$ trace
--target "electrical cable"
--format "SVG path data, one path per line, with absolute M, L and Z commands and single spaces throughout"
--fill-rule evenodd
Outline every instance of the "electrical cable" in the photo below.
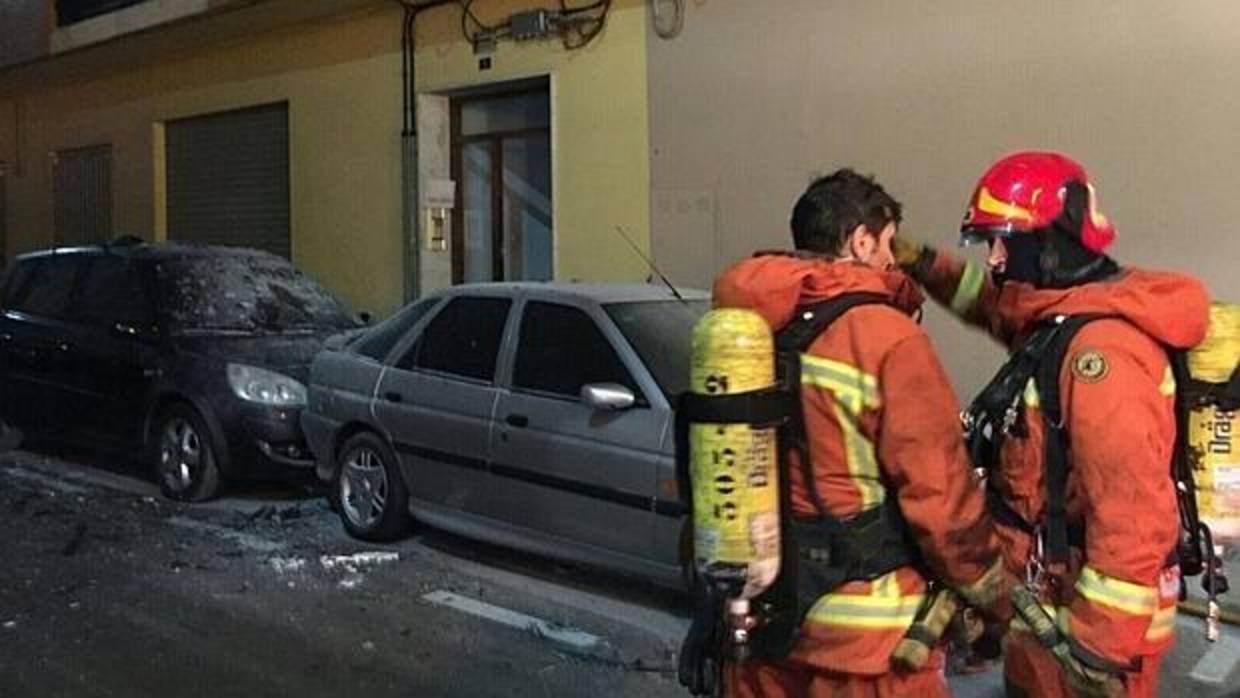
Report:
M 596 0 L 591 4 L 578 7 L 569 7 L 567 0 L 559 0 L 562 16 L 570 18 L 580 15 L 597 12 L 597 15 L 583 20 L 566 22 L 562 34 L 562 39 L 564 46 L 568 51 L 583 48 L 596 38 L 602 31 L 613 0 Z
M 472 6 L 475 0 L 456 0 L 462 9 L 461 20 L 461 31 L 464 38 L 472 44 L 476 44 L 480 32 L 494 32 L 496 28 L 483 22 L 476 16 L 472 10 Z M 478 28 L 472 34 L 469 29 L 469 22 L 472 22 Z

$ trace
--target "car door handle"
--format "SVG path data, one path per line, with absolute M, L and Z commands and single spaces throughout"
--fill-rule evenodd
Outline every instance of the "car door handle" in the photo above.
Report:
M 403 401 L 403 396 L 401 393 L 394 391 L 388 391 L 383 394 L 384 399 L 390 402 L 399 403 Z
M 505 417 L 506 423 L 514 427 L 523 428 L 528 426 L 529 420 L 526 415 L 510 414 Z

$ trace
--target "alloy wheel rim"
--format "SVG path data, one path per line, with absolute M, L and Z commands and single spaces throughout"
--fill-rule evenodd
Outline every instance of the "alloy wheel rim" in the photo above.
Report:
M 202 467 L 203 455 L 203 445 L 200 436 L 192 425 L 185 419 L 179 417 L 168 420 L 165 424 L 161 434 L 160 449 L 160 464 L 163 481 L 170 490 L 177 492 L 185 492 L 194 484 Z
M 361 528 L 368 528 L 374 525 L 384 513 L 388 492 L 387 476 L 380 455 L 369 447 L 361 447 L 352 451 L 345 460 L 341 483 L 341 503 L 346 515 L 353 524 Z

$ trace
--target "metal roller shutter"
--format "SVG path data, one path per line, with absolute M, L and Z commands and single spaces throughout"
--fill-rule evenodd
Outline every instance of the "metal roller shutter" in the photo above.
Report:
M 171 121 L 166 126 L 167 210 L 169 240 L 259 248 L 285 257 L 290 257 L 289 168 L 287 103 L 259 107 Z

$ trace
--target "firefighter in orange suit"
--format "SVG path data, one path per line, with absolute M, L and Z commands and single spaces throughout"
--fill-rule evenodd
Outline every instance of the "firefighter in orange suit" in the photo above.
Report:
M 1055 317 L 1094 314 L 1105 317 L 1087 323 L 1071 338 L 1058 371 L 1060 423 L 1067 433 L 1065 518 L 1070 531 L 1065 565 L 1045 565 L 1048 504 L 1044 423 L 1039 414 L 1040 387 L 1031 381 L 1025 390 L 1018 425 L 1000 445 L 991 478 L 992 506 L 1009 572 L 1020 576 L 1058 628 L 1064 651 L 1052 652 L 1035 641 L 1029 626 L 1014 622 L 1006 640 L 1005 673 L 1009 696 L 1155 696 L 1160 661 L 1172 643 L 1179 578 L 1174 552 L 1178 541 L 1177 501 L 1169 466 L 1175 439 L 1174 380 L 1166 349 L 1190 348 L 1203 338 L 1208 323 L 1208 296 L 1200 282 L 1180 275 L 1117 266 L 1105 253 L 1117 233 L 1097 208 L 1094 189 L 1081 165 L 1056 152 L 1024 152 L 1001 158 L 980 178 L 963 222 L 963 241 L 989 243 L 988 268 L 902 241 L 896 244 L 897 261 L 939 302 L 968 323 L 980 326 L 1010 348 L 1018 347 L 1038 324 Z
M 960 435 L 957 400 L 926 334 L 912 318 L 922 301 L 915 284 L 895 267 L 890 245 L 901 217 L 901 205 L 871 179 L 845 169 L 815 181 L 796 203 L 791 221 L 796 253 L 760 253 L 729 268 L 714 284 L 714 302 L 719 307 L 744 307 L 758 312 L 776 332 L 789 323 L 800 308 L 852 292 L 881 293 L 887 302 L 851 308 L 822 332 L 802 356 L 801 391 L 814 482 L 807 482 L 800 467 L 788 467 L 794 516 L 813 516 L 810 486 L 833 516 L 846 519 L 887 504 L 897 505 L 907 528 L 906 543 L 915 549 L 922 564 L 902 566 L 874 579 L 849 581 L 820 596 L 803 619 L 799 638 L 790 655 L 780 660 L 752 659 L 728 667 L 725 678 L 728 696 L 914 696 L 921 698 L 951 695 L 944 679 L 944 655 L 936 648 L 924 669 L 910 673 L 894 672 L 890 657 L 924 602 L 930 578 L 947 584 L 973 605 L 990 609 L 1003 597 L 1006 582 L 995 533 Z

